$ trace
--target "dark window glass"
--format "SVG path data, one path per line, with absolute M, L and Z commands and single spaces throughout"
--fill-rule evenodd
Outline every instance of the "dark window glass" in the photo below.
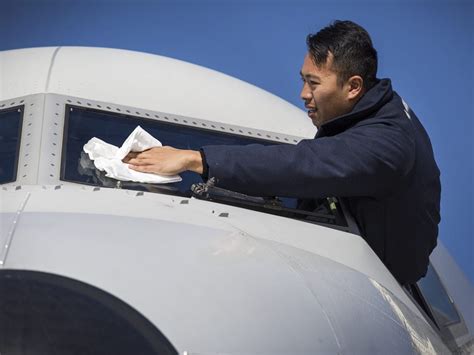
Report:
M 19 107 L 15 107 L 7 110 L 0 110 L 0 184 L 16 181 L 19 152 L 21 132 L 23 111 L 23 106 Z
M 213 144 L 242 145 L 255 143 L 266 144 L 278 144 L 273 142 L 249 138 L 186 126 L 123 115 L 110 114 L 105 112 L 68 106 L 66 118 L 62 163 L 62 179 L 81 183 L 105 186 L 116 186 L 116 180 L 108 178 L 93 169 L 93 165 L 89 164 L 87 155 L 83 151 L 83 147 L 92 137 L 96 137 L 119 148 L 132 131 L 139 125 L 153 136 L 158 138 L 163 145 L 167 145 L 182 149 L 199 150 L 202 146 Z M 194 182 L 202 182 L 200 175 L 190 172 L 185 172 L 180 174 L 183 180 L 178 183 L 158 185 L 157 188 L 166 189 L 180 193 L 186 193 Z M 123 182 L 122 187 L 139 189 L 140 184 Z M 151 187 L 150 184 L 142 184 L 144 186 Z M 85 169 L 85 167 L 92 167 L 92 169 Z
M 173 346 L 155 326 L 135 310 L 117 298 L 97 288 L 75 280 L 56 275 L 33 271 L 3 270 L 0 274 L 0 351 L 1 355 L 20 354 L 24 355 L 79 354 L 112 354 L 117 355 L 144 354 L 178 354 Z
M 447 326 L 451 324 L 460 322 L 460 317 L 447 293 L 446 292 L 436 272 L 430 263 L 425 277 L 418 281 L 418 285 L 425 300 L 433 314 L 437 323 L 440 327 Z

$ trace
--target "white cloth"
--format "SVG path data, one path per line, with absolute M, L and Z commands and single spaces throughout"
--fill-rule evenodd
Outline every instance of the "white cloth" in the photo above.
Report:
M 118 180 L 139 182 L 146 183 L 167 183 L 178 182 L 182 180 L 179 175 L 171 176 L 163 176 L 150 173 L 145 173 L 132 170 L 127 166 L 129 165 L 121 161 L 129 152 L 140 152 L 149 149 L 153 147 L 162 146 L 161 142 L 156 139 L 138 125 L 125 141 L 120 148 L 105 142 L 95 137 L 91 139 L 84 145 L 83 149 L 94 163 L 95 167 L 101 171 L 105 171 L 107 176 Z

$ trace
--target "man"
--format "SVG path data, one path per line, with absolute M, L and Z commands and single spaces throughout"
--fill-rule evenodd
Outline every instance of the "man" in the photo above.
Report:
M 303 84 L 301 95 L 311 119 L 318 129 L 315 139 L 304 140 L 295 146 L 288 145 L 266 146 L 257 145 L 239 146 L 204 146 L 201 151 L 178 150 L 170 147 L 156 148 L 130 156 L 125 159 L 134 170 L 169 175 L 188 170 L 216 179 L 217 186 L 253 195 L 268 196 L 288 196 L 306 200 L 336 195 L 342 200 L 354 217 L 364 238 L 402 285 L 413 283 L 426 274 L 429 255 L 435 246 L 438 232 L 440 192 L 439 171 L 434 159 L 431 144 L 423 127 L 415 115 L 392 89 L 390 79 L 376 80 L 377 55 L 367 31 L 351 21 L 337 21 L 307 39 L 308 51 L 301 69 Z

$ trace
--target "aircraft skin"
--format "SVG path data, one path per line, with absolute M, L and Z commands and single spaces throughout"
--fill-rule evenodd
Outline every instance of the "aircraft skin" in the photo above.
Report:
M 439 329 L 409 293 L 399 284 L 357 232 L 354 222 L 347 215 L 348 227 L 341 230 L 322 225 L 201 199 L 157 192 L 131 190 L 118 183 L 110 188 L 64 181 L 62 170 L 66 128 L 64 119 L 75 110 L 94 110 L 125 118 L 129 116 L 249 138 L 260 137 L 272 142 L 292 144 L 314 136 L 315 130 L 304 112 L 271 94 L 241 81 L 205 68 L 161 56 L 113 49 L 76 47 L 49 47 L 0 52 L 0 111 L 18 110 L 22 117 L 16 179 L 2 184 L 0 191 L 0 274 L 11 273 L 10 278 L 16 278 L 16 272 L 37 273 L 74 280 L 114 296 L 142 316 L 135 324 L 149 324 L 169 342 L 162 341 L 170 350 L 182 354 L 337 354 L 348 353 L 427 354 L 470 353 L 473 337 L 472 286 L 457 268 L 441 243 L 434 251 L 431 261 L 458 313 L 459 320 Z M 0 335 L 0 354 L 21 353 L 9 341 Z M 0 319 L 0 329 L 10 329 Z

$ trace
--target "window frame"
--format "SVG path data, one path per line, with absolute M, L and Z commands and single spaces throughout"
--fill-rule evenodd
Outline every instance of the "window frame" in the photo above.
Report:
M 458 350 L 458 346 L 456 339 L 466 334 L 469 332 L 464 319 L 448 292 L 436 269 L 430 261 L 431 269 L 437 278 L 441 287 L 455 311 L 458 317 L 458 320 L 441 324 L 432 307 L 428 301 L 425 294 L 422 290 L 418 283 L 403 285 L 402 288 L 421 313 L 431 327 L 438 335 L 449 349 L 454 352 Z
M 432 305 L 426 296 L 426 291 L 425 293 L 419 283 L 422 279 L 418 280 L 416 284 L 417 287 L 424 303 L 427 307 L 429 311 L 432 316 L 434 321 L 439 329 L 445 328 L 449 328 L 451 326 L 462 323 L 461 315 L 452 299 L 446 289 L 437 272 L 431 263 L 429 263 L 427 273 L 428 274 L 430 267 L 434 277 L 435 277 L 438 282 L 442 292 L 443 292 L 447 299 L 449 303 L 452 307 L 458 319 L 448 321 L 450 322 L 441 323 L 437 314 L 433 309 Z
M 18 141 L 17 143 L 13 169 L 14 173 L 12 179 L 4 182 L 0 181 L 0 185 L 16 182 L 18 177 L 18 172 L 20 153 L 21 146 L 22 140 L 23 125 L 24 117 L 25 105 L 18 105 L 16 106 L 10 107 L 6 109 L 0 109 L 0 115 L 16 111 L 20 113 L 19 120 L 18 137 Z

